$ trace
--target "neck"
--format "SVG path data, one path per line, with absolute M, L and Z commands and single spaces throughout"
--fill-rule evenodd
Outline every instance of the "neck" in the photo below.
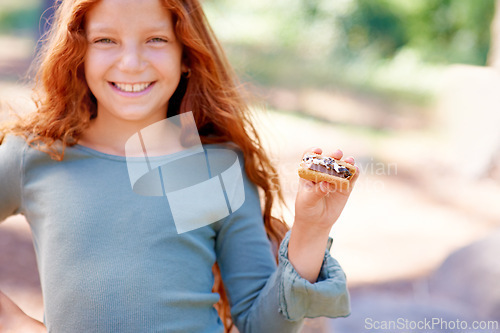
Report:
M 79 141 L 80 144 L 88 147 L 108 154 L 124 156 L 130 155 L 130 151 L 126 152 L 125 147 L 127 142 L 131 137 L 145 128 L 164 119 L 149 119 L 146 121 L 130 121 L 114 118 L 108 119 L 104 116 L 98 117 L 92 120 L 88 129 L 83 134 Z M 161 136 L 161 141 L 172 145 L 178 145 L 178 134 L 171 130 L 169 134 Z M 140 154 L 142 150 L 132 154 Z M 168 137 L 168 141 L 165 142 L 165 137 Z

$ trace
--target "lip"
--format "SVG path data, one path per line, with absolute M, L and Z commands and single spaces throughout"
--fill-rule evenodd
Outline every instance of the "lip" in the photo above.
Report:
M 125 97 L 134 98 L 141 97 L 148 94 L 156 83 L 156 81 L 153 81 L 145 90 L 138 92 L 126 92 L 121 90 L 114 85 L 113 86 L 113 82 L 108 82 L 109 85 L 113 91 L 120 95 Z M 136 84 L 141 83 L 139 82 L 137 83 L 129 83 L 132 84 Z M 118 82 L 121 83 L 123 82 Z

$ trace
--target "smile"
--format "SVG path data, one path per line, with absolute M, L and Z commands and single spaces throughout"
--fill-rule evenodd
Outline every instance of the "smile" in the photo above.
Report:
M 111 82 L 113 86 L 117 88 L 119 90 L 125 92 L 141 92 L 145 90 L 150 87 L 153 83 L 154 82 L 144 83 L 139 83 L 135 84 L 125 83 Z

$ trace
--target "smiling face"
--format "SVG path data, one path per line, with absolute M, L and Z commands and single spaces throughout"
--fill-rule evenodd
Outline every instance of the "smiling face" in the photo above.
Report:
M 175 36 L 171 13 L 161 5 L 160 0 L 100 0 L 87 14 L 85 20 L 85 28 L 88 44 L 84 67 L 87 84 L 97 100 L 97 120 L 104 121 L 110 126 L 128 123 L 133 123 L 141 128 L 158 121 L 165 119 L 169 100 L 177 87 L 184 67 L 182 63 L 182 46 Z

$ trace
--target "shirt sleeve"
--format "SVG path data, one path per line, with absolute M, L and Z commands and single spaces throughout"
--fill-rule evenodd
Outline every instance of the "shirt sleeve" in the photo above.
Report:
M 313 284 L 299 275 L 288 259 L 288 244 L 290 236 L 290 230 L 281 243 L 279 254 L 279 268 L 282 272 L 279 294 L 280 300 L 280 310 L 288 320 L 297 320 L 303 318 L 328 317 L 332 318 L 341 317 L 347 317 L 350 313 L 350 300 L 346 282 L 346 276 L 339 264 L 329 253 L 329 249 L 333 240 L 330 237 L 325 253 L 322 265 L 317 281 Z
M 0 222 L 12 215 L 19 213 L 21 205 L 21 183 L 22 167 L 23 139 L 19 137 L 7 136 L 0 146 Z
M 334 317 L 347 316 L 350 312 L 349 296 L 346 286 L 345 275 L 337 261 L 330 256 L 329 251 L 325 249 L 325 255 L 318 281 L 313 284 L 300 276 L 288 260 L 288 249 L 289 231 L 281 244 L 279 251 L 279 262 L 277 266 L 263 223 L 258 193 L 256 188 L 244 175 L 245 199 L 243 206 L 223 221 L 216 239 L 216 253 L 222 277 L 230 302 L 233 321 L 241 333 L 258 332 L 298 332 L 301 328 L 303 319 L 321 316 Z

